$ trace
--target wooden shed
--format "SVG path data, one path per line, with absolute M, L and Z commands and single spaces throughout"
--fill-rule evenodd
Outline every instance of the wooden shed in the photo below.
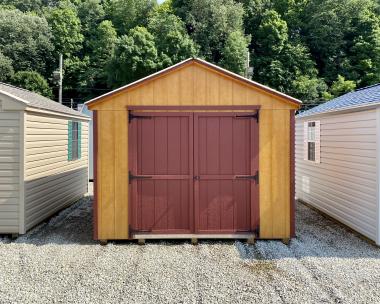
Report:
M 22 234 L 48 217 L 79 199 L 88 192 L 88 125 L 89 117 L 42 96 L 32 92 L 6 84 L 0 82 L 0 234 Z
M 293 167 L 294 111 L 299 108 L 300 101 L 199 59 L 189 59 L 87 102 L 89 110 L 94 111 L 94 169 L 95 177 L 94 238 L 103 241 L 118 239 L 179 238 L 252 238 L 288 240 L 294 233 L 294 172 Z

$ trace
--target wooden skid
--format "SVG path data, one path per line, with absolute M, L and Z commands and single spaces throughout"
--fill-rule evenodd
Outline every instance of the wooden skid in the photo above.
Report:
M 247 239 L 255 238 L 255 236 L 251 233 L 228 234 L 143 234 L 137 233 L 132 235 L 132 239 L 138 239 L 136 240 L 143 239 L 196 239 Z

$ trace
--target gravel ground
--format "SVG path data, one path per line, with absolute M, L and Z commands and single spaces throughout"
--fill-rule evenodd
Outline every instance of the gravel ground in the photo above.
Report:
M 197 246 L 190 245 L 188 241 L 151 241 L 142 247 L 130 242 L 119 242 L 101 246 L 92 241 L 91 199 L 86 198 L 14 241 L 0 236 L 0 303 L 183 303 L 380 303 L 380 249 L 359 238 L 341 226 L 325 218 L 302 204 L 297 205 L 297 236 L 288 247 L 277 241 L 259 241 L 254 246 L 237 241 L 203 241 Z

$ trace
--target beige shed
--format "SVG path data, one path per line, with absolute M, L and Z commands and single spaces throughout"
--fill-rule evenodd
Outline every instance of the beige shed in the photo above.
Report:
M 48 217 L 79 199 L 87 193 L 88 185 L 88 125 L 90 118 L 76 111 L 35 93 L 0 82 L 0 234 L 22 234 Z

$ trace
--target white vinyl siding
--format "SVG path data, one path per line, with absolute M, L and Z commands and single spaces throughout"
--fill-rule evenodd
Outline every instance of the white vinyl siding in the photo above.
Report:
M 320 123 L 320 164 L 304 160 L 304 122 L 313 118 L 297 119 L 296 124 L 296 197 L 310 204 L 354 229 L 371 239 L 376 241 L 377 217 L 377 155 L 376 144 L 377 120 L 376 109 L 351 113 L 329 114 L 318 116 Z
M 19 216 L 20 186 L 20 121 L 22 112 L 0 112 L 0 233 L 19 233 Z
M 37 114 L 27 112 L 26 117 L 25 154 L 25 211 L 26 229 L 30 228 L 49 216 L 80 198 L 87 192 L 88 174 L 88 121 L 82 121 L 82 125 L 81 158 L 74 161 L 68 161 L 68 124 L 69 118 L 64 118 L 54 117 L 49 115 Z

